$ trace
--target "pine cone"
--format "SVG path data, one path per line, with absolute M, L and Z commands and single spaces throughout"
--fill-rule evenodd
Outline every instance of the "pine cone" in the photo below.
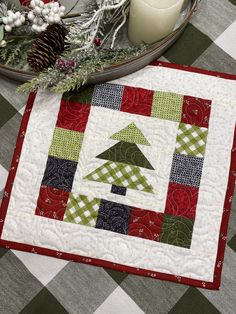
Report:
M 32 69 L 36 72 L 40 72 L 44 69 L 54 65 L 59 55 L 64 51 L 65 45 L 65 38 L 67 31 L 62 25 L 58 24 L 54 24 L 48 26 L 45 32 L 40 33 L 33 43 L 32 47 L 28 53 L 28 57 L 27 59 L 28 63 Z

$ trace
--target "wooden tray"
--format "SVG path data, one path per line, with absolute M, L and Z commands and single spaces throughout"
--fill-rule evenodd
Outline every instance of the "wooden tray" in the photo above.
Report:
M 88 83 L 99 83 L 112 80 L 132 73 L 142 68 L 147 65 L 152 61 L 160 56 L 178 39 L 184 30 L 197 8 L 199 0 L 188 0 L 185 7 L 182 12 L 177 22 L 175 30 L 169 35 L 162 40 L 155 44 L 137 57 L 133 57 L 125 61 L 120 63 L 113 66 L 109 66 L 102 71 L 94 73 L 89 79 Z M 12 67 L 7 66 L 0 64 L 0 74 L 4 75 L 10 78 L 20 82 L 25 82 L 34 78 L 37 74 L 28 71 L 18 70 Z

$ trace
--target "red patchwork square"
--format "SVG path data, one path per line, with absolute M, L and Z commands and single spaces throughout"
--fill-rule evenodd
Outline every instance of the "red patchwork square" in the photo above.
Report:
M 72 102 L 65 100 L 62 99 L 61 102 L 60 110 L 58 115 L 57 126 L 58 127 L 71 130 L 80 132 L 84 132 L 87 124 L 88 119 L 90 112 L 90 105 Z
M 44 185 L 42 186 L 41 186 L 36 209 L 35 214 L 37 215 L 62 221 L 63 219 L 67 204 L 69 196 L 69 192 L 68 192 L 51 187 L 49 187 Z
M 211 108 L 211 100 L 209 100 L 188 96 L 184 96 L 184 99 L 182 111 L 182 117 L 181 122 L 188 124 L 195 125 L 200 127 L 204 127 L 208 128 Z
M 151 116 L 152 100 L 153 102 L 154 91 L 144 89 L 140 88 L 137 88 L 126 86 L 125 85 L 122 101 L 120 112 L 121 111 L 147 116 Z
M 181 184 L 173 183 L 170 182 L 169 185 L 167 195 L 165 213 L 174 216 L 180 216 L 185 217 L 190 219 L 194 219 L 195 217 L 197 203 L 198 197 L 198 188 L 187 186 Z
M 138 208 L 132 208 L 131 211 L 131 215 L 129 224 L 128 229 L 128 235 L 133 236 L 140 237 L 146 239 L 157 241 L 159 241 L 162 226 L 163 218 L 163 213 L 157 213 L 152 211 L 140 209 Z

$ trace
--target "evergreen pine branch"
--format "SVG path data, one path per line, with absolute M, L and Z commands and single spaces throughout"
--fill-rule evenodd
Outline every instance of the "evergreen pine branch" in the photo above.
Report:
M 13 51 L 12 49 L 10 53 L 9 53 L 7 58 L 5 62 L 6 65 L 12 64 L 14 63 L 16 59 L 20 59 L 21 51 L 19 46 L 17 46 Z
M 4 63 L 7 57 L 8 51 L 5 49 L 0 49 L 0 61 L 1 59 Z
M 27 52 L 31 45 L 33 40 L 32 36 L 27 36 L 23 38 L 17 36 L 14 36 L 6 38 L 7 44 L 5 47 L 1 47 L 0 52 L 0 58 L 2 62 L 6 65 L 8 65 L 19 68 L 23 68 L 27 63 Z
M 51 68 L 43 72 L 37 77 L 19 87 L 17 91 L 22 93 L 27 93 L 31 91 L 34 91 L 39 88 L 48 89 L 54 92 L 59 93 L 63 93 L 72 90 L 78 89 L 87 82 L 90 76 L 96 72 L 101 71 L 110 65 L 118 64 L 120 62 L 126 60 L 130 58 L 138 55 L 143 52 L 147 47 L 143 45 L 143 46 L 136 48 L 132 48 L 116 50 L 101 50 L 99 53 L 95 52 L 89 56 L 85 53 L 77 57 L 76 61 L 78 65 L 74 72 L 70 74 L 65 73 L 55 68 Z M 67 57 L 71 56 L 67 52 Z
M 45 89 L 50 89 L 61 80 L 65 78 L 65 74 L 54 68 L 49 68 L 45 71 L 41 72 L 38 76 L 27 82 L 17 88 L 17 92 L 22 93 L 28 93 L 32 91 L 36 91 L 38 88 Z

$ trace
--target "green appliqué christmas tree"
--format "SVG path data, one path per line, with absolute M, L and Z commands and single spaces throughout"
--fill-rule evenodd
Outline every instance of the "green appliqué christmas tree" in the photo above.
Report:
M 126 188 L 138 190 L 150 193 L 153 193 L 153 187 L 142 173 L 140 167 L 152 170 L 155 170 L 136 144 L 151 146 L 142 133 L 133 122 L 127 126 L 127 127 L 112 135 L 110 138 L 114 140 L 120 141 L 96 157 L 100 159 L 108 160 L 106 163 L 87 175 L 84 179 L 111 184 L 112 186 L 111 192 L 117 194 L 126 195 Z

